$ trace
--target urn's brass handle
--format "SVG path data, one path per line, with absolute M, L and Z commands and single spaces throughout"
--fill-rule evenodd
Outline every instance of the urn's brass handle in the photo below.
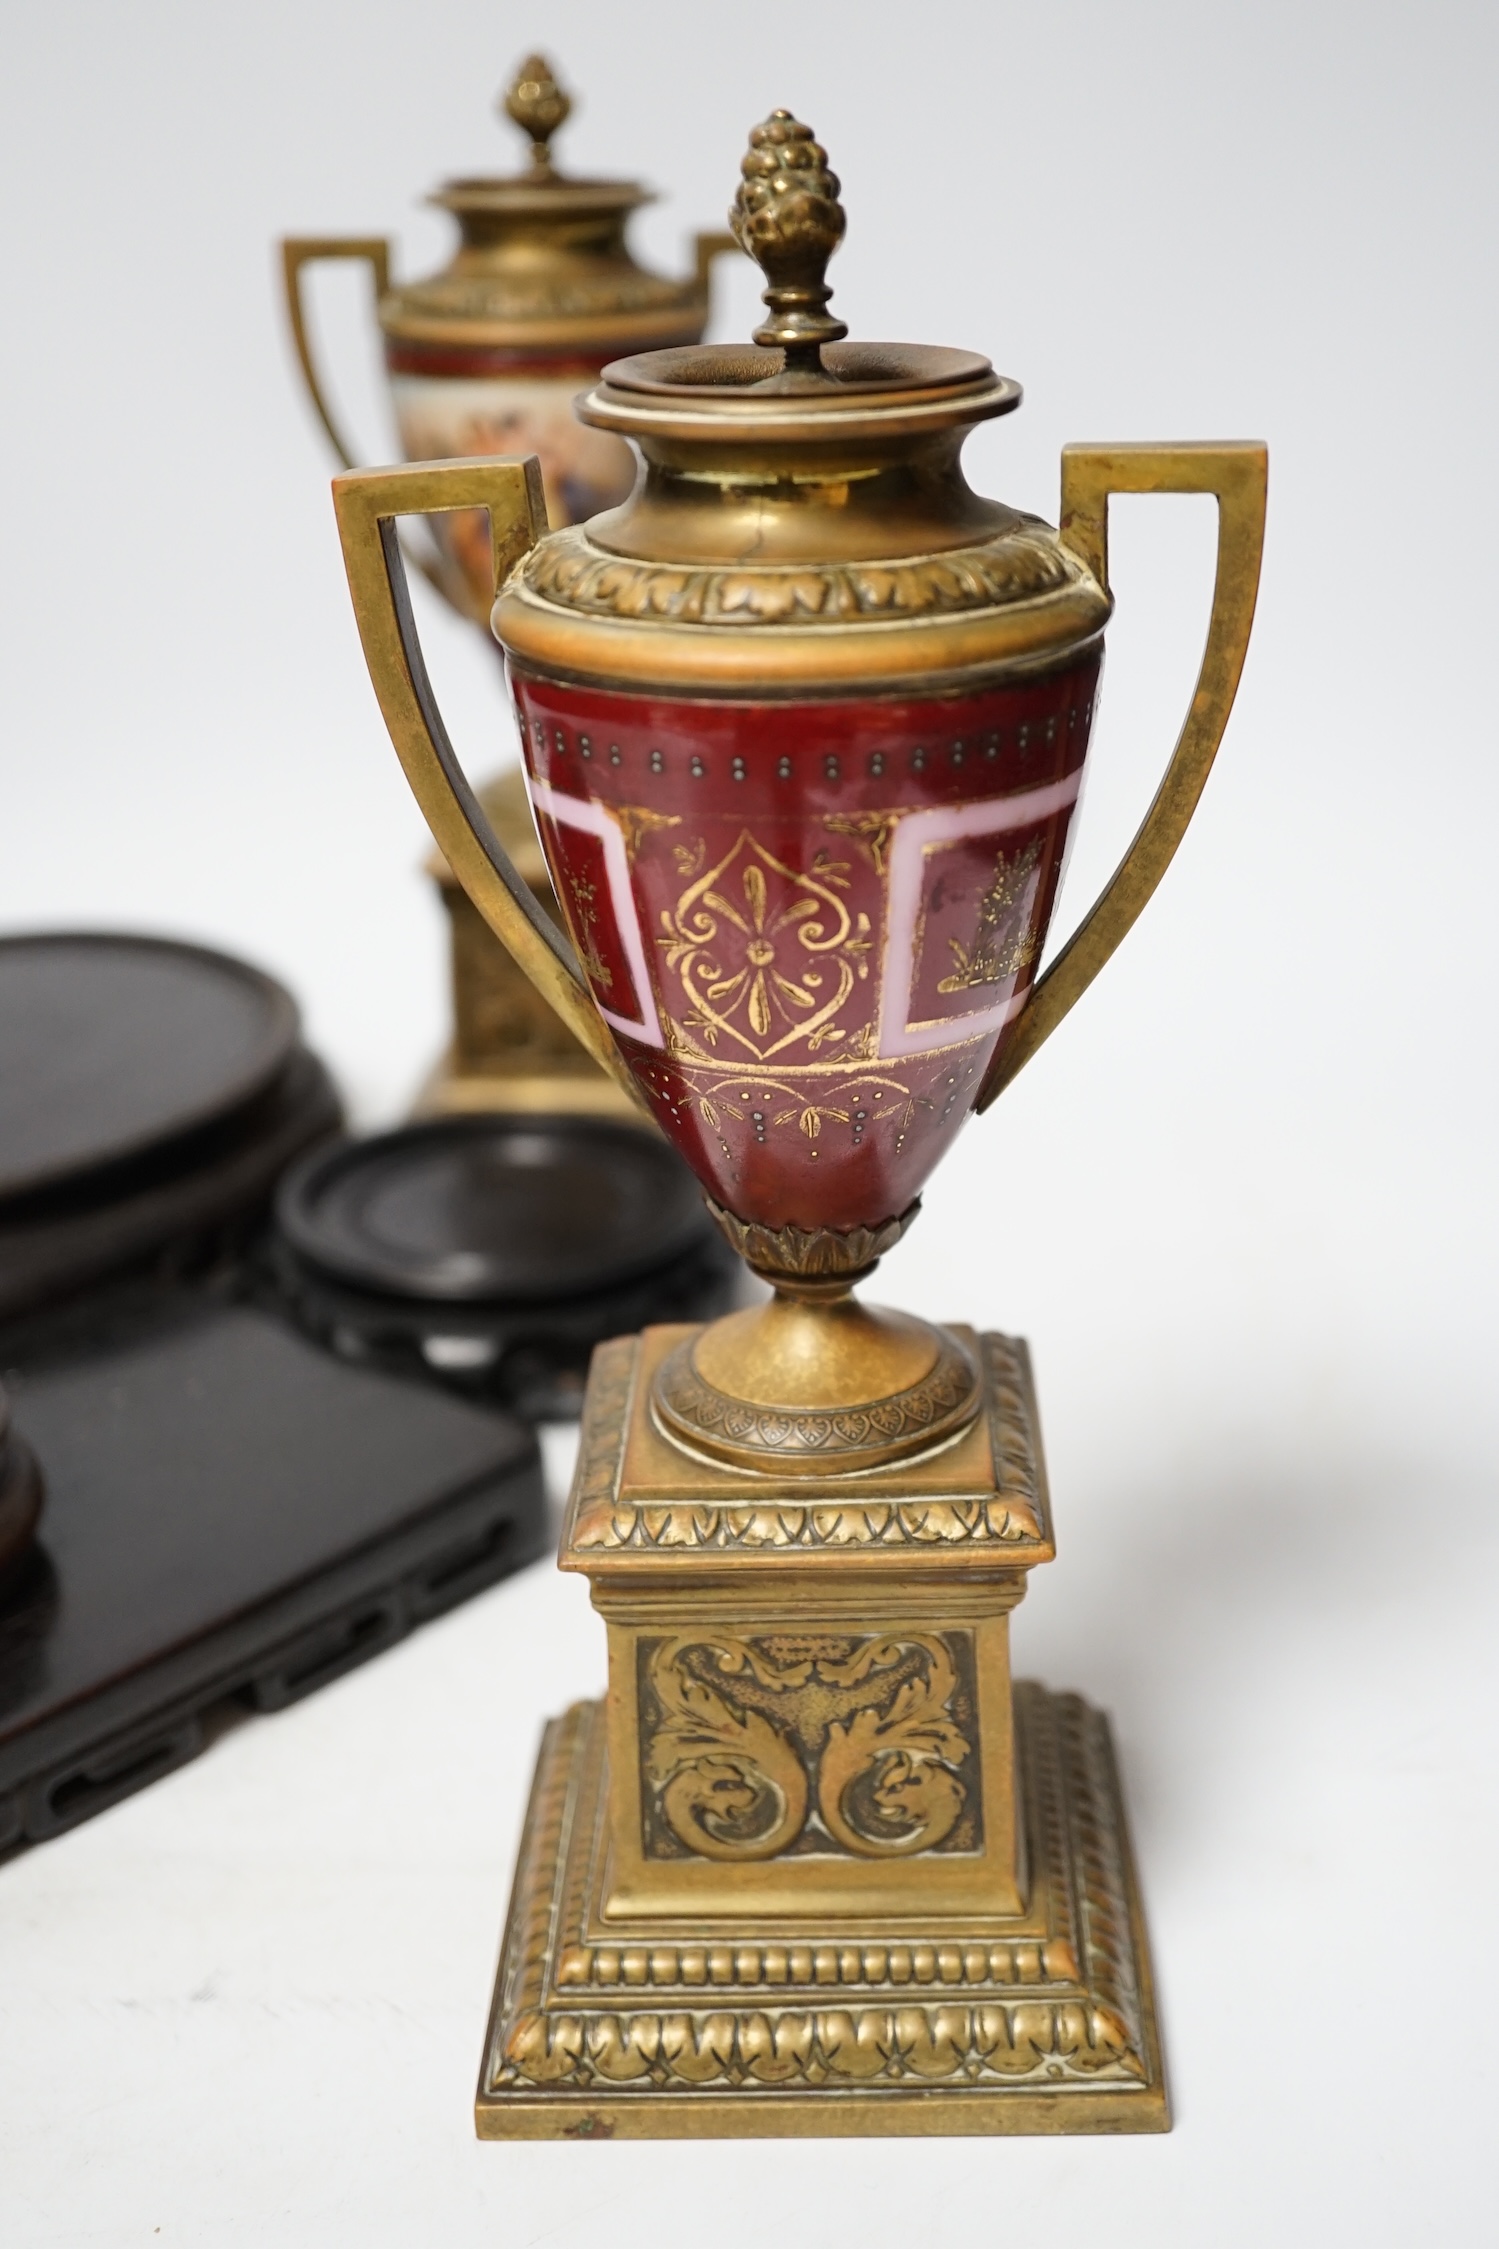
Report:
M 730 253 L 739 254 L 739 246 L 734 236 L 726 231 L 701 231 L 694 237 L 694 272 L 697 283 L 705 289 L 709 283 L 712 264 L 719 257 Z
M 1061 538 L 1107 589 L 1107 502 L 1112 493 L 1210 493 L 1218 499 L 1219 527 L 1215 585 L 1206 645 L 1193 700 L 1163 780 L 1130 847 L 1106 888 L 1052 965 L 1039 978 L 1008 1042 L 1001 1048 L 974 1105 L 981 1113 L 1017 1074 L 1078 1000 L 1136 920 L 1159 883 L 1193 815 L 1230 715 L 1243 666 L 1257 598 L 1266 511 L 1267 450 L 1260 442 L 1067 447 L 1062 454 Z
M 356 466 L 355 458 L 345 441 L 331 411 L 311 349 L 307 325 L 302 279 L 305 268 L 312 263 L 335 261 L 367 263 L 371 269 L 376 303 L 389 287 L 389 244 L 384 238 L 324 238 L 287 238 L 280 242 L 286 305 L 296 351 L 310 399 L 341 465 L 348 471 Z
M 638 1101 L 631 1077 L 592 1002 L 571 947 L 543 911 L 511 863 L 459 765 L 434 697 L 414 621 L 396 519 L 474 507 L 488 513 L 495 590 L 548 525 L 537 459 L 490 457 L 348 473 L 334 479 L 333 494 L 355 616 L 376 696 L 406 777 L 443 855 L 486 922 L 590 1055 Z
M 332 414 L 312 353 L 307 326 L 302 278 L 306 266 L 320 262 L 365 262 L 371 267 L 376 304 L 389 288 L 389 244 L 384 238 L 320 237 L 283 239 L 281 245 L 286 306 L 298 358 L 309 396 L 337 458 L 345 470 L 353 472 L 357 463 Z M 407 551 L 407 559 L 458 614 L 483 625 L 463 576 L 443 554 Z

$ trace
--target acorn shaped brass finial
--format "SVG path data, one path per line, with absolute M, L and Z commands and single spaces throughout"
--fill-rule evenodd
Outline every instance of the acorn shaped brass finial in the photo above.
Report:
M 530 137 L 532 175 L 551 177 L 553 170 L 549 144 L 552 135 L 569 116 L 573 103 L 557 81 L 547 60 L 538 54 L 527 58 L 502 100 L 503 111 Z
M 728 218 L 739 245 L 758 262 L 770 285 L 762 295 L 772 317 L 753 332 L 756 343 L 784 348 L 787 374 L 822 373 L 820 345 L 844 338 L 848 327 L 825 312 L 832 293 L 824 281 L 825 266 L 844 235 L 846 218 L 838 197 L 840 184 L 810 128 L 781 108 L 751 130 L 749 148 L 741 163 L 742 179 Z

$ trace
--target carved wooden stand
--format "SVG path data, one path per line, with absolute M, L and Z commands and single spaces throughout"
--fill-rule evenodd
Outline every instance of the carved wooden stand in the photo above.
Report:
M 687 1456 L 654 1428 L 647 1395 L 654 1370 L 691 1329 L 659 1328 L 601 1347 L 594 1363 L 560 1566 L 586 1572 L 609 1633 L 608 1703 L 578 1705 L 547 1729 L 535 1780 L 476 2099 L 481 2137 L 547 2137 L 1124 2132 L 1169 2127 L 1147 1954 L 1106 1722 L 1081 1701 L 1010 1680 L 1007 1621 L 1030 1568 L 1054 1555 L 1026 1347 L 957 1330 L 982 1358 L 986 1410 L 959 1441 L 926 1460 L 829 1481 L 744 1475 Z

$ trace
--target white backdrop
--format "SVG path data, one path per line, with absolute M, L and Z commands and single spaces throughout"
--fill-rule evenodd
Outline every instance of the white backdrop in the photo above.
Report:
M 670 194 L 636 224 L 641 252 L 675 266 L 694 227 L 721 223 L 748 124 L 783 102 L 814 123 L 843 179 L 851 228 L 831 275 L 853 332 L 976 346 L 1028 385 L 1023 413 L 972 441 L 974 481 L 1051 516 L 1063 440 L 1255 434 L 1271 444 L 1271 526 L 1257 637 L 1218 773 L 1164 891 L 1105 978 L 988 1120 L 969 1129 L 881 1281 L 911 1308 L 1025 1331 L 1036 1349 L 1062 1548 L 1016 1623 L 1019 1664 L 1114 1710 L 1152 1924 L 1179 2124 L 1166 2141 L 478 2149 L 466 2112 L 534 1726 L 602 1676 L 602 1634 L 579 1587 L 537 1569 L 293 1714 L 238 1730 L 192 1770 L 0 1873 L 0 2228 L 7 2242 L 661 2242 L 688 2228 L 729 2249 L 779 2226 L 822 2237 L 1046 2227 L 1127 2242 L 1395 2244 L 1476 2226 L 1487 2199 L 1496 1749 L 1493 856 L 1499 831 L 1492 714 L 1496 15 L 1482 0 L 1138 0 L 717 7 L 565 0 L 524 13 L 466 0 L 12 2 L 0 20 L 4 255 L 0 926 L 131 925 L 226 943 L 288 979 L 363 1122 L 398 1116 L 446 1032 L 442 933 L 410 804 L 364 677 L 341 576 L 320 436 L 298 391 L 274 294 L 272 239 L 283 231 L 392 231 L 404 274 L 439 262 L 449 223 L 415 199 L 448 174 L 513 163 L 490 100 L 522 52 L 543 41 L 582 98 L 562 150 L 571 169 L 646 175 Z M 1064 910 L 1074 919 L 1124 843 L 1170 746 L 1202 640 L 1212 550 L 1208 503 L 1134 500 L 1115 511 L 1116 621 L 1094 772 Z M 429 603 L 422 615 L 453 734 L 480 773 L 510 754 L 493 656 Z M 349 418 L 390 450 L 363 299 L 332 275 L 318 295 Z M 722 288 L 715 333 L 745 332 L 755 294 L 746 268 Z

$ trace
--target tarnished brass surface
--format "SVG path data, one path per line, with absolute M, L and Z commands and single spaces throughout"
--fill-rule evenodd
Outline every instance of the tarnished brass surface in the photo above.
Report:
M 453 179 L 429 199 L 458 219 L 462 239 L 450 264 L 437 275 L 386 290 L 380 299 L 380 324 L 389 338 L 420 343 L 607 350 L 696 337 L 706 322 L 709 266 L 714 255 L 735 243 L 719 232 L 696 237 L 692 271 L 680 278 L 655 275 L 634 261 L 624 237 L 629 214 L 654 198 L 635 181 L 569 178 L 555 166 L 550 142 L 573 108 L 546 59 L 536 54 L 526 60 L 498 105 L 530 143 L 530 167 L 515 176 Z
M 1071 660 L 1103 630 L 1109 597 L 1051 527 L 971 491 L 958 464 L 962 440 L 979 422 L 1016 406 L 1021 391 L 976 354 L 838 343 L 822 353 L 838 380 L 788 393 L 769 388 L 780 353 L 719 350 L 653 354 L 615 364 L 578 409 L 586 420 L 628 436 L 642 449 L 646 473 L 623 506 L 546 540 L 519 567 L 496 604 L 493 628 L 516 662 L 582 681 L 774 698 L 1027 673 Z M 691 385 L 669 379 L 691 361 Z
M 538 177 L 552 177 L 551 137 L 571 113 L 572 101 L 557 82 L 552 69 L 545 57 L 535 53 L 523 62 L 514 80 L 501 99 L 505 114 L 526 134 L 531 144 L 531 171 Z
M 963 438 L 982 421 L 1015 408 L 1022 393 L 978 354 L 929 347 L 844 343 L 845 325 L 828 314 L 824 268 L 845 227 L 837 183 L 809 129 L 781 110 L 754 130 L 731 220 L 740 241 L 765 270 L 770 320 L 755 333 L 757 346 L 658 351 L 615 362 L 579 408 L 582 419 L 635 441 L 647 470 L 624 504 L 531 554 L 496 604 L 494 630 L 516 660 L 574 680 L 684 687 L 706 695 L 846 693 L 852 687 L 1033 671 L 1074 656 L 1107 622 L 1108 597 L 1048 526 L 973 493 L 958 464 Z
M 877 1228 L 831 1229 L 772 1228 L 740 1219 L 705 1194 L 708 1209 L 736 1251 L 757 1274 L 768 1280 L 862 1275 L 871 1270 L 880 1257 L 899 1242 L 921 1209 L 919 1196 L 903 1213 Z
M 768 1560 L 846 1579 L 910 1581 L 961 1566 L 965 1581 L 977 1573 L 1011 1573 L 1047 1562 L 1055 1556 L 1038 1421 L 1025 1345 L 955 1325 L 950 1331 L 981 1371 L 981 1410 L 951 1444 L 917 1458 L 864 1471 L 797 1474 L 773 1467 L 750 1474 L 694 1458 L 663 1435 L 651 1411 L 654 1376 L 670 1353 L 700 1330 L 662 1325 L 599 1347 L 590 1372 L 578 1461 L 559 1554 L 560 1568 L 585 1572 L 598 1584 L 617 1575 L 627 1581 L 700 1558 L 698 1567 L 733 1576 L 764 1569 Z
M 820 347 L 847 335 L 846 324 L 825 312 L 831 293 L 824 281 L 825 267 L 845 232 L 846 218 L 838 198 L 840 184 L 811 130 L 782 108 L 752 130 L 730 219 L 736 240 L 760 264 L 770 285 L 763 295 L 771 318 L 754 332 L 756 343 L 785 350 L 784 384 L 821 371 Z
M 1027 1357 L 1022 1343 L 959 1331 L 985 1374 L 983 1419 L 941 1459 L 831 1482 L 825 1491 L 688 1462 L 653 1431 L 645 1407 L 654 1366 L 691 1330 L 653 1329 L 596 1353 L 561 1561 L 589 1574 L 611 1651 L 608 1702 L 577 1707 L 548 1729 L 532 1797 L 478 2091 L 477 2126 L 485 2137 L 1164 2130 L 1168 2120 L 1144 1939 L 1104 1721 L 1077 1699 L 1010 1685 L 1007 1623 L 1030 1569 L 1053 1553 Z
M 1027 1062 L 1090 984 L 1148 903 L 1185 833 L 1213 765 L 1238 690 L 1256 606 L 1263 548 L 1268 476 L 1267 448 L 1257 441 L 1166 445 L 1067 446 L 1062 453 L 1061 540 L 1075 552 L 1101 587 L 1107 588 L 1107 504 L 1110 493 L 1207 493 L 1217 498 L 1219 523 L 1215 584 L 1207 641 L 1191 705 L 1162 783 L 1126 855 L 1106 888 L 1054 962 L 1036 982 L 1010 1041 L 1002 1047 L 974 1105 L 981 1114 Z
M 483 508 L 489 519 L 496 586 L 546 525 L 537 463 L 499 458 L 401 467 L 342 476 L 334 481 L 334 496 L 351 597 L 368 667 L 393 744 L 438 847 L 485 919 L 582 1046 L 638 1106 L 633 1080 L 586 993 L 570 944 L 542 910 L 498 843 L 460 767 L 435 702 L 418 642 L 396 527 L 400 516 L 462 507 Z
M 973 1418 L 979 1405 L 978 1371 L 963 1346 L 946 1331 L 911 1315 L 867 1307 L 854 1298 L 844 1280 L 782 1281 L 769 1302 L 726 1315 L 675 1349 L 656 1372 L 652 1408 L 666 1433 L 696 1451 L 751 1471 L 790 1474 L 852 1474 L 940 1447 Z
M 499 103 L 526 136 L 532 161 L 524 172 L 511 176 L 452 179 L 429 199 L 458 219 L 462 239 L 451 261 L 437 275 L 393 285 L 385 238 L 339 237 L 290 238 L 282 243 L 286 303 L 302 370 L 315 406 L 345 468 L 355 464 L 331 418 L 306 333 L 301 277 L 309 263 L 346 260 L 371 264 L 380 326 L 389 338 L 433 345 L 472 344 L 499 349 L 576 351 L 649 348 L 697 336 L 706 322 L 710 267 L 715 256 L 737 248 L 732 235 L 716 230 L 695 236 L 692 270 L 680 278 L 653 274 L 634 261 L 624 237 L 628 217 L 652 195 L 635 181 L 568 179 L 553 164 L 549 143 L 572 107 L 543 58 L 531 56 Z
M 605 1921 L 745 1913 L 768 1926 L 810 1913 L 908 1912 L 917 1898 L 927 1910 L 1019 1912 L 1024 1899 L 1015 1807 L 1007 1613 L 1021 1594 L 1019 1573 L 942 1590 L 805 1580 L 784 1565 L 774 1576 L 697 1587 L 690 1618 L 683 1615 L 682 1588 L 598 1587 L 594 1597 L 606 1620 L 610 1653 L 608 1854 L 599 1900 Z
M 569 1115 L 606 1118 L 652 1132 L 654 1124 L 636 1105 L 628 1104 L 619 1088 L 599 1071 L 587 1076 L 564 1070 L 550 1076 L 546 1072 L 465 1074 L 457 1068 L 451 1047 L 440 1055 L 413 1102 L 411 1114 L 416 1121 L 436 1116 L 507 1113 L 542 1116 Z
M 280 245 L 286 308 L 300 368 L 311 400 L 336 457 L 346 471 L 355 468 L 356 459 L 333 414 L 309 343 L 302 278 L 308 265 L 326 262 L 348 262 L 369 265 L 376 305 L 389 288 L 389 244 L 385 238 L 359 237 L 284 238 Z
M 327 236 L 285 239 L 281 245 L 284 294 L 295 350 L 311 401 L 342 467 L 352 469 L 358 452 L 339 424 L 311 344 L 304 293 L 306 271 L 314 264 L 342 261 L 369 265 L 403 449 L 409 457 L 450 456 L 535 444 L 543 454 L 554 515 L 586 514 L 627 490 L 634 470 L 626 446 L 608 437 L 569 435 L 565 399 L 616 354 L 688 342 L 700 336 L 707 321 L 711 262 L 737 245 L 720 230 L 695 236 L 691 269 L 677 277 L 656 274 L 636 263 L 625 236 L 631 213 L 652 197 L 634 181 L 568 179 L 552 164 L 551 139 L 573 106 L 543 57 L 528 57 L 499 105 L 527 137 L 531 164 L 521 175 L 452 179 L 430 199 L 455 218 L 461 239 L 448 263 L 436 274 L 395 284 L 385 238 Z M 409 560 L 458 612 L 486 629 L 491 596 L 471 558 L 468 526 L 459 518 L 435 542 L 418 544 Z
M 843 1292 L 828 1301 L 778 1293 L 768 1304 L 748 1307 L 703 1331 L 692 1348 L 689 1359 L 703 1381 L 723 1389 L 729 1384 L 761 1405 L 837 1408 L 861 1403 L 869 1394 L 870 1376 L 874 1369 L 893 1393 L 925 1380 L 941 1356 L 941 1334 L 929 1324 L 900 1313 L 872 1310 Z M 845 1338 L 836 1352 L 829 1352 L 823 1339 L 832 1332 Z M 840 1282 L 812 1284 L 838 1291 Z
M 1018 1797 L 1029 1874 L 1021 1908 L 961 1913 L 938 1906 L 911 1862 L 903 1910 L 816 1911 L 770 1922 L 736 1901 L 711 1915 L 605 1917 L 610 1771 L 601 1707 L 579 1704 L 548 1729 L 537 1768 L 476 2096 L 476 2125 L 481 2138 L 556 2138 L 1120 2133 L 1169 2129 L 1149 1956 L 1105 1718 L 1078 1699 L 1022 1683 L 1015 1691 Z

